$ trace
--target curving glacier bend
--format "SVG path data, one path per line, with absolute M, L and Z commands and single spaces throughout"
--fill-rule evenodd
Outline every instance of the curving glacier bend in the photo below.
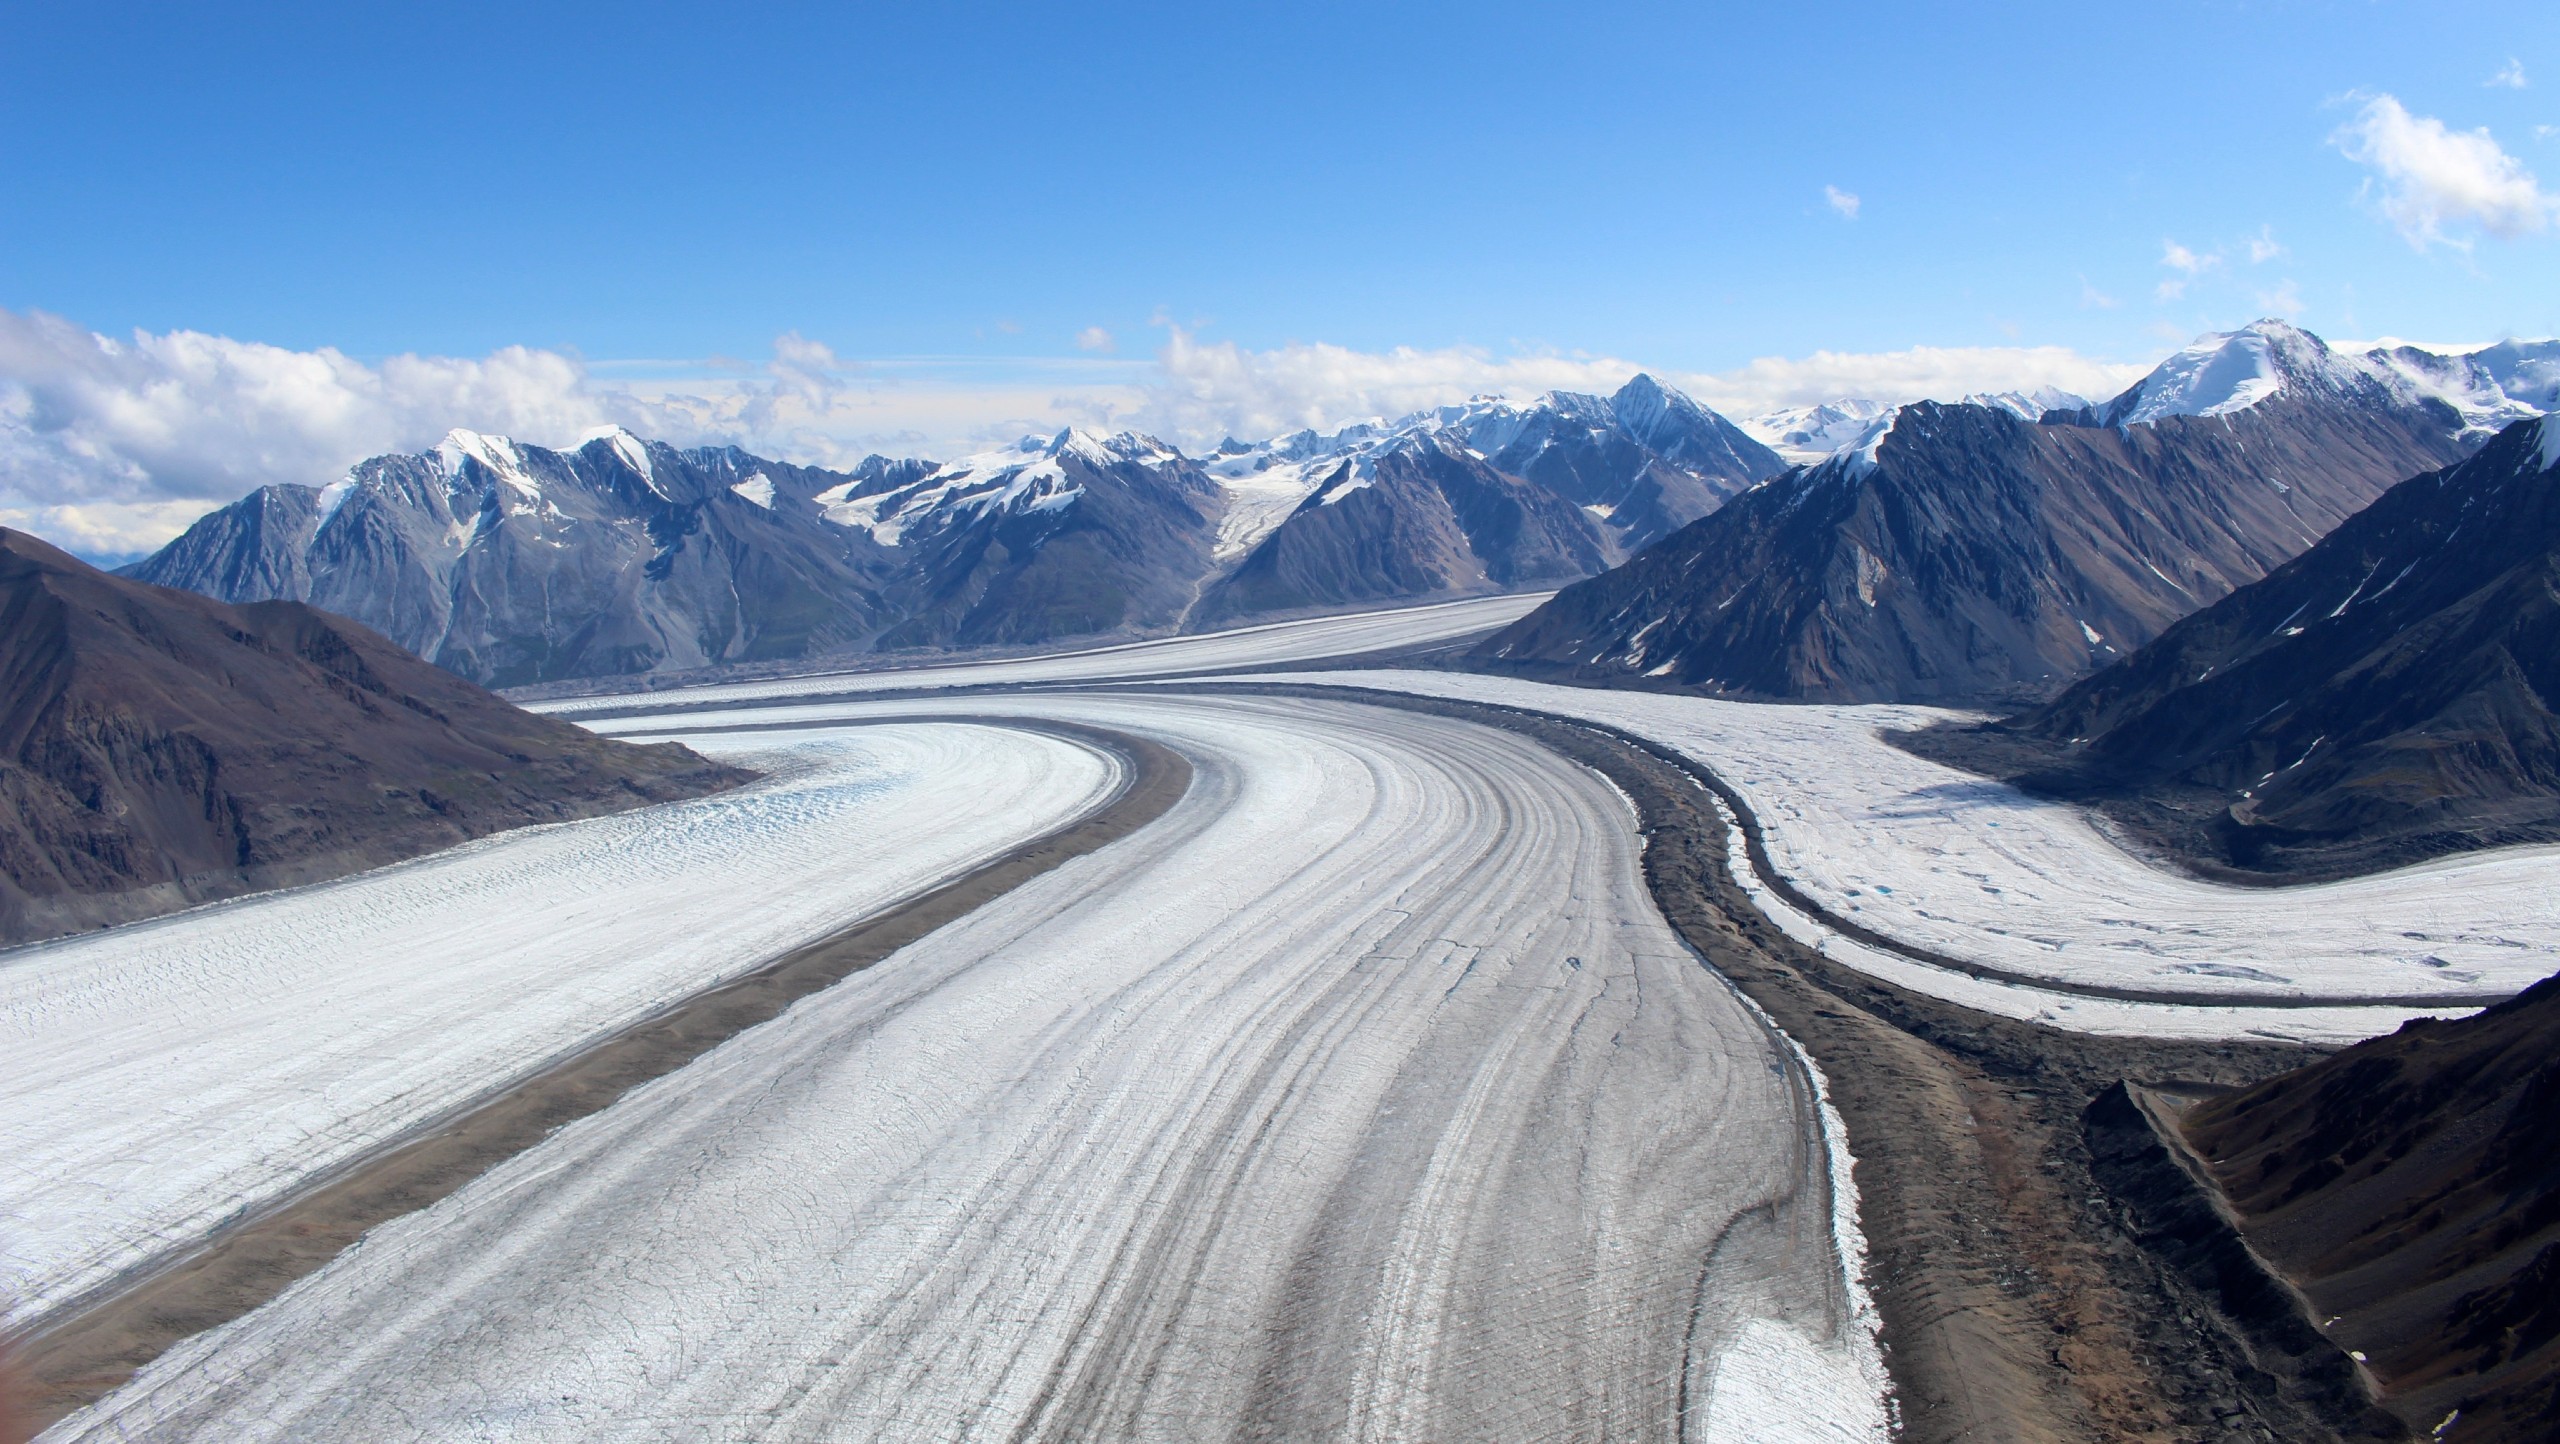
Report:
M 1984 981 L 1916 964 L 1837 933 L 1760 889 L 1755 898 L 1783 927 L 1849 964 L 1968 1006 L 2086 1031 L 2161 1036 L 2269 1036 L 2343 1042 L 2387 1032 L 2411 1016 L 2467 1012 L 2560 970 L 2560 847 L 2521 847 L 2450 857 L 2375 876 L 2304 886 L 2253 889 L 2199 880 L 2137 858 L 2099 832 L 2081 811 L 1906 753 L 1881 734 L 1957 715 L 1927 707 L 1751 704 L 1667 694 L 1568 687 L 1466 673 L 1370 670 L 1284 673 L 1250 681 L 1355 687 L 1482 702 L 1577 718 L 1643 736 L 1707 765 L 1749 802 L 1777 871 L 1827 910 L 1910 945 L 1998 968 L 2016 982 Z M 2113 1001 L 2038 988 L 2042 984 L 2163 989 L 2210 998 L 2202 1007 Z M 2338 1000 L 2335 1006 L 2299 1007 L 2302 996 Z M 1737 853 L 1736 877 L 1752 877 Z
M 770 774 L 739 792 L 574 823 L 515 831 L 334 883 L 257 896 L 0 955 L 0 1293 L 13 1320 L 34 1316 L 170 1251 L 562 1055 L 794 946 L 886 908 L 1098 806 L 1122 784 L 1123 764 L 1092 747 L 1033 731 L 944 725 L 701 738 L 701 749 Z
M 1535 1438 L 1882 1439 L 1884 1384 L 1810 1070 L 1661 920 L 1644 888 L 1629 804 L 1600 778 L 1508 732 L 1345 702 L 1190 697 L 1058 696 L 975 699 L 988 716 L 1063 717 L 1157 738 L 1192 760 L 1193 790 L 1157 824 L 1053 871 L 564 1131 L 434 1206 L 385 1227 L 262 1310 L 189 1342 L 47 1438 L 414 1439 Z M 876 719 L 949 703 L 846 702 L 808 711 Z M 762 711 L 683 719 L 688 732 L 781 720 Z

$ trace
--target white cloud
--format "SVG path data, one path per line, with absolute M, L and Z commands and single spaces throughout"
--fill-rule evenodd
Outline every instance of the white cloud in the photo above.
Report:
M 1857 195 L 1826 184 L 1824 190 L 1826 204 L 1844 218 L 1853 221 L 1858 218 L 1862 202 Z
M 844 464 L 873 449 L 954 453 L 969 443 L 1106 418 L 1133 405 L 1138 394 L 1096 369 L 1125 363 L 1055 362 L 1026 374 L 958 374 L 918 366 L 898 375 L 845 359 L 795 332 L 776 338 L 772 359 L 748 375 L 651 382 L 607 382 L 562 353 L 512 346 L 478 359 L 403 355 L 369 365 L 333 349 L 297 351 L 188 330 L 111 339 L 47 314 L 0 310 L 0 522 L 63 540 L 95 556 L 141 552 L 162 543 L 196 516 L 271 481 L 322 485 L 368 455 L 425 449 L 455 425 L 561 446 L 604 424 L 681 444 L 736 443 L 795 460 Z
M 2061 346 L 1923 347 L 1868 353 L 1822 351 L 1800 358 L 1764 357 L 1723 373 L 1665 375 L 1702 401 L 1732 417 L 1745 417 L 1784 407 L 1808 405 L 1844 397 L 1864 397 L 1891 405 L 1924 399 L 1954 400 L 1973 393 L 2053 386 L 2096 399 L 2111 398 L 2147 372 L 2151 363 L 2117 363 L 2095 359 Z
M 2081 294 L 2080 303 L 2083 308 L 2114 309 L 2120 304 L 2116 298 L 2099 290 L 2083 276 L 2080 280 L 2081 284 Z
M 2160 265 L 2179 274 L 2161 281 L 2155 288 L 2155 299 L 2164 302 L 2182 297 L 2191 282 L 2206 273 L 2220 268 L 2223 258 L 2219 253 L 2199 253 L 2173 240 L 2164 239 Z
M 1361 418 L 1397 416 L 1481 394 L 1528 395 L 1552 389 L 1610 391 L 1643 368 L 1620 359 L 1544 354 L 1500 356 L 1472 347 L 1365 352 L 1323 343 L 1298 343 L 1256 352 L 1229 342 L 1203 342 L 1180 327 L 1172 327 L 1133 423 L 1180 443 L 1212 443 L 1223 437 L 1260 438 L 1312 427 L 1326 430 Z
M 1198 451 L 1229 435 L 1253 438 L 1424 409 L 1485 393 L 1523 397 L 1552 389 L 1609 392 L 1644 367 L 1620 358 L 1546 352 L 1499 354 L 1468 347 L 1366 351 L 1316 343 L 1252 350 L 1172 327 L 1153 361 L 1094 359 L 1023 361 L 850 360 L 795 332 L 776 338 L 769 361 L 725 375 L 607 381 L 575 357 L 517 346 L 476 358 L 401 356 L 370 365 L 333 350 L 297 351 L 190 331 L 107 339 L 53 316 L 0 311 L 0 520 L 96 556 L 135 554 L 158 546 L 202 513 L 271 481 L 322 485 L 368 455 L 425 449 L 455 425 L 560 446 L 608 423 L 681 445 L 732 443 L 781 459 L 843 466 L 872 450 L 940 457 L 1071 424 L 1146 430 Z M 2145 368 L 2092 360 L 2062 347 L 1926 348 L 1759 359 L 1725 373 L 1656 373 L 1734 417 L 1857 394 L 1891 402 L 2049 384 L 2095 396 L 2113 395 Z
M 2504 66 L 2482 84 L 2487 87 L 2501 87 L 2521 90 L 2528 88 L 2529 83 L 2520 59 L 2510 57 Z
M 2386 93 L 2369 98 L 2354 119 L 2329 138 L 2343 154 L 2374 172 L 2366 187 L 2381 211 L 2417 250 L 2437 243 L 2466 248 L 2470 240 L 2447 229 L 2474 225 L 2496 236 L 2512 238 L 2545 228 L 2556 206 L 2521 162 L 2503 151 L 2485 128 L 2457 133 L 2436 118 L 2414 116 Z
M 1078 349 L 1088 352 L 1109 353 L 1116 349 L 1115 339 L 1110 331 L 1098 325 L 1086 327 L 1075 334 L 1074 342 Z
M 2273 288 L 2256 291 L 2255 296 L 2261 314 L 2280 316 L 2289 319 L 2297 318 L 2306 310 L 2294 279 L 2286 278 Z
M 2288 255 L 2287 249 L 2273 238 L 2271 225 L 2262 226 L 2260 233 L 2246 242 L 2251 264 L 2263 264 L 2271 260 L 2282 259 Z

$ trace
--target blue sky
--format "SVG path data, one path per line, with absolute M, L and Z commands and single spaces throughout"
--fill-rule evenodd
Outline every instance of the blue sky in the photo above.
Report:
M 1091 391 L 1104 418 L 1147 419 L 1167 384 L 1198 400 L 1218 372 L 1296 355 L 1301 381 L 1414 352 L 1634 363 L 1688 377 L 1734 376 L 1757 359 L 1953 348 L 2140 365 L 2193 333 L 2283 311 L 2327 336 L 2472 341 L 2560 332 L 2560 226 L 2536 177 L 2560 172 L 2560 8 L 2547 4 L 2170 3 L 2143 7 L 1484 5 L 703 6 L 484 4 L 185 7 L 97 3 L 0 6 L 0 306 L 20 330 L 47 316 L 114 339 L 190 334 L 378 367 L 395 356 L 487 361 L 514 346 L 569 358 L 578 388 L 701 392 L 867 385 L 866 435 L 948 447 L 963 433 L 1055 418 Z M 2458 177 L 2431 233 L 2408 195 L 2434 123 L 2458 146 L 2479 127 L 2531 191 L 2467 211 Z M 285 445 L 202 474 L 130 456 L 141 490 L 90 477 L 47 503 L 198 499 L 310 461 Z M 81 450 L 59 438 L 0 461 L 0 510 L 47 502 L 39 470 Z M 2386 95 L 2416 156 L 2395 175 L 2353 134 Z M 0 342 L 0 384 L 41 393 L 47 345 Z M 1385 394 L 1286 395 L 1292 417 Z M 1168 345 L 1220 363 L 1166 381 Z M 547 414 L 492 401 L 482 422 Z M 1793 386 L 1856 381 L 1838 366 Z M 1737 385 L 1727 404 L 1780 398 Z

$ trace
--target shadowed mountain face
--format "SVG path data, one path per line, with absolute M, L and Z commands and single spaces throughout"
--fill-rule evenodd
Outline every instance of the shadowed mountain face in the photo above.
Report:
M 1255 446 L 1231 444 L 1203 463 L 1147 437 L 1070 432 L 942 464 L 871 457 L 850 473 L 789 466 L 723 448 L 684 451 L 615 432 L 563 453 L 458 431 L 427 454 L 373 458 L 327 489 L 274 485 L 212 515 L 126 574 L 232 601 L 297 598 L 352 616 L 453 671 L 496 686 L 882 649 L 1016 645 L 1205 628 L 1250 617 L 1476 594 L 1585 577 L 1780 468 L 1776 456 L 1689 398 L 1640 376 L 1609 398 L 1558 392 L 1524 405 L 1488 401 Z
M 2515 422 L 2467 462 L 2404 482 L 2273 574 L 2182 621 L 2141 651 L 2008 726 L 2061 748 L 2059 763 L 2026 779 L 2035 787 L 2090 797 L 2157 792 L 2169 806 L 2190 792 L 2197 836 L 2192 846 L 2243 866 L 2380 866 L 2446 850 L 2560 836 L 2560 470 L 2560 421 Z
M 208 899 L 338 875 L 515 826 L 598 814 L 732 786 L 749 776 L 672 745 L 636 747 L 523 711 L 347 622 L 293 601 L 234 606 L 106 575 L 26 535 L 0 530 L 0 942 L 16 942 L 150 915 Z
M 2560 1439 L 2560 1126 L 2560 978 L 2467 1020 L 2416 1022 L 2303 1069 L 2191 1108 L 2182 1129 L 2215 1174 L 2252 1245 L 2304 1290 L 2331 1339 L 2361 1354 L 2387 1391 L 2383 1401 L 2422 1434 L 2461 1411 L 2438 1437 L 2460 1442 Z
M 1544 487 L 1517 478 L 1442 436 L 1428 435 L 1412 443 L 1338 461 L 1294 512 L 1205 592 L 1194 620 L 1209 627 L 1261 613 L 1381 603 L 1417 596 L 1503 591 L 1557 584 L 1590 575 L 1607 564 L 1606 543 L 1582 508 Z
M 1614 571 L 1575 586 L 1476 651 L 1482 662 L 1580 680 L 1643 681 L 1729 695 L 1797 700 L 1970 702 L 2041 697 L 2157 636 L 2172 621 L 2266 574 L 2404 477 L 2460 459 L 2480 437 L 2473 416 L 2360 360 L 2341 360 L 2292 327 L 2267 323 L 2218 341 L 2233 357 L 2182 355 L 2107 409 L 2023 419 L 2007 407 L 1918 403 L 1877 421 L 1861 445 L 1754 489 Z

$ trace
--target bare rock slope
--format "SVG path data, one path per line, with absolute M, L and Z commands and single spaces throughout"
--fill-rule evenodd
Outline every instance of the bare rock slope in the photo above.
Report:
M 149 916 L 208 899 L 339 875 L 518 825 L 586 816 L 729 787 L 749 776 L 673 745 L 631 746 L 520 710 L 345 620 L 292 601 L 233 606 L 104 574 L 32 537 L 0 530 L 0 944 Z
M 1723 695 L 1830 702 L 2039 700 L 2149 641 L 2177 619 L 2268 573 L 2401 479 L 2459 460 L 2488 435 L 2483 418 L 2522 407 L 2501 394 L 2497 408 L 2465 407 L 2382 362 L 2332 353 L 2319 339 L 2279 322 L 2263 322 L 2183 352 L 2103 410 L 2051 411 L 2032 421 L 1998 405 L 1916 403 L 1873 422 L 1862 442 L 1752 490 L 1610 572 L 1572 587 L 1477 650 L 1484 664 L 1577 680 L 1674 686 Z
M 2133 656 L 2081 682 L 2048 705 L 1991 730 L 2021 742 L 2010 767 L 2026 787 L 2095 804 L 2183 856 L 2277 875 L 2364 871 L 2471 848 L 2560 838 L 2560 421 L 2517 421 L 2467 462 L 2405 481 L 2290 563 L 2175 626 Z
M 2360 1355 L 2390 1408 L 2417 1432 L 2461 1444 L 2560 1438 L 2560 978 L 2469 1019 L 2414 1022 L 2315 1064 L 2190 1108 L 2181 1128 L 2214 1173 L 2252 1246 L 2303 1290 L 2329 1338 Z

